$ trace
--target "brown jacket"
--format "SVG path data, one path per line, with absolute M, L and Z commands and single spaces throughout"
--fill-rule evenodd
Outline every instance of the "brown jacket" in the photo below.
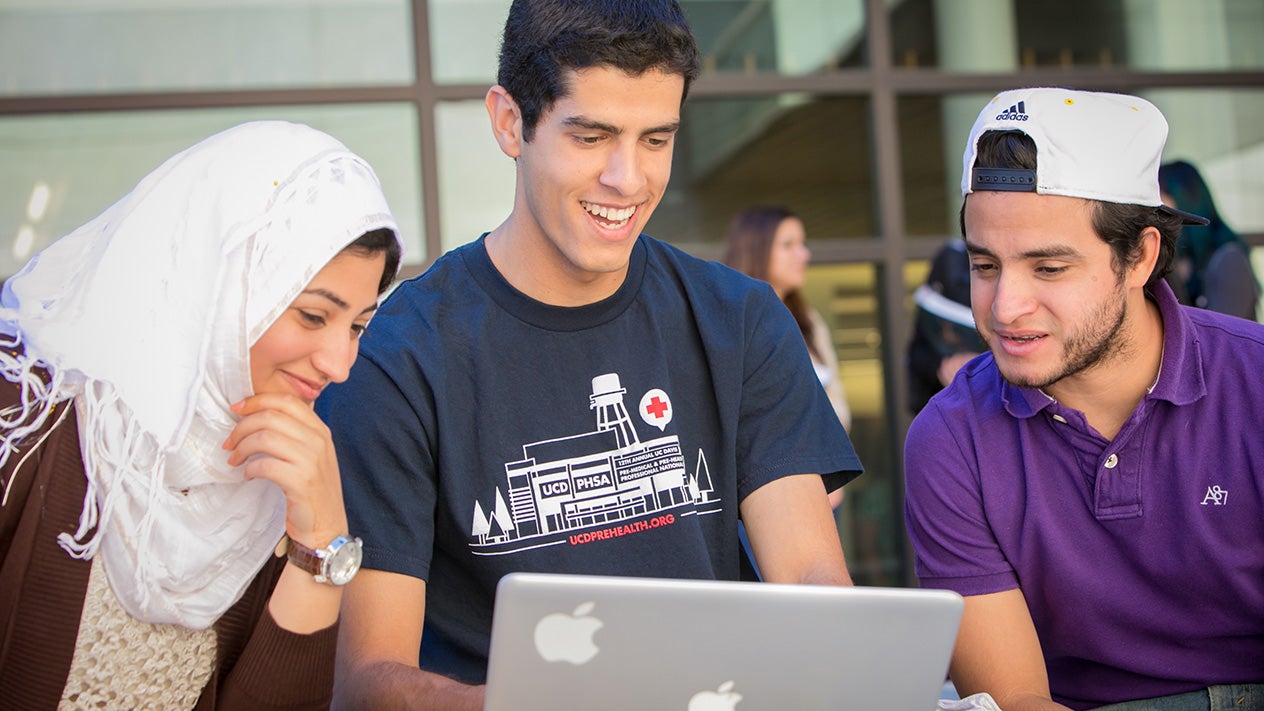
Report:
M 77 421 L 72 412 L 15 474 L 14 469 L 27 453 L 26 447 L 13 453 L 0 472 L 0 485 L 9 490 L 0 511 L 0 698 L 6 708 L 56 709 L 69 673 L 92 562 L 73 559 L 57 545 L 57 534 L 76 531 L 87 484 L 79 448 Z M 337 625 L 308 636 L 281 630 L 267 611 L 267 601 L 286 561 L 274 557 L 260 572 L 239 601 L 215 623 L 218 663 L 195 709 L 327 709 L 331 701 Z M 14 385 L 0 378 L 0 411 L 17 402 L 19 391 Z M 72 402 L 65 402 L 48 418 L 49 427 Z M 38 433 L 27 440 L 30 446 L 39 440 Z

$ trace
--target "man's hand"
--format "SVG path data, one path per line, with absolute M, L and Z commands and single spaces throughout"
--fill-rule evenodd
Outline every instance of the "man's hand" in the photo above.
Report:
M 348 585 L 344 599 L 336 668 L 334 709 L 407 709 L 445 711 L 482 711 L 485 687 L 467 685 L 417 667 L 425 612 L 426 582 L 416 578 L 379 570 L 364 570 Z

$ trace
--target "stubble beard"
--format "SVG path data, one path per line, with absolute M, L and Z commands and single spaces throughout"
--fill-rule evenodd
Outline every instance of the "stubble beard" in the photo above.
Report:
M 1051 375 L 1026 377 L 1007 374 L 998 365 L 998 369 L 1005 380 L 1015 386 L 1043 390 L 1064 379 L 1126 357 L 1132 350 L 1132 343 L 1124 327 L 1127 323 L 1126 293 L 1121 280 L 1114 295 L 1099 305 L 1092 313 L 1085 327 L 1069 336 L 1064 346 L 1061 367 Z

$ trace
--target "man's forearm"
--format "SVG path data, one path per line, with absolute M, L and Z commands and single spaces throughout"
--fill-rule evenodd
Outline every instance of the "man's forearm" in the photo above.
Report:
M 435 673 L 393 662 L 382 661 L 366 665 L 338 679 L 335 687 L 333 708 L 345 710 L 424 711 L 479 711 L 483 708 L 485 687 L 467 685 Z
M 831 554 L 826 559 L 817 561 L 813 564 L 801 570 L 795 580 L 787 581 L 799 584 L 845 586 L 854 585 L 844 560 L 840 559 L 836 561 Z

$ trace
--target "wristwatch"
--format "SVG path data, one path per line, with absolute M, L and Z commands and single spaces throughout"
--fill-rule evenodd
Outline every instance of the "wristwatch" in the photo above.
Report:
M 311 549 L 292 539 L 288 540 L 287 552 L 288 560 L 300 569 L 312 574 L 316 582 L 340 587 L 350 582 L 360 568 L 362 556 L 362 542 L 360 538 L 351 538 L 347 536 L 337 536 L 326 547 L 319 549 Z

